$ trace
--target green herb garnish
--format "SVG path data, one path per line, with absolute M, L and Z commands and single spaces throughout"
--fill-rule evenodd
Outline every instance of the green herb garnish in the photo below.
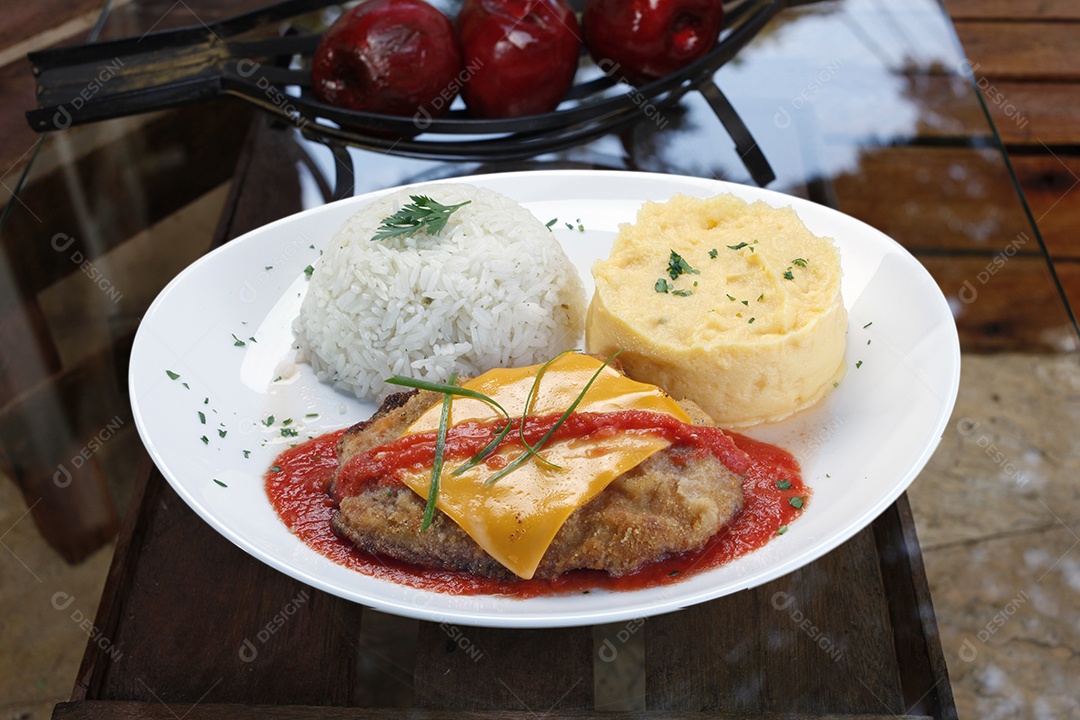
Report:
M 167 375 L 171 380 L 175 380 L 179 378 L 180 376 L 179 374 L 174 372 L 167 369 L 165 371 Z
M 536 452 L 542 447 L 574 411 L 599 375 L 621 351 L 620 349 L 607 358 L 590 379 L 582 390 L 571 404 L 545 434 L 533 447 Z M 531 456 L 525 451 L 497 473 L 485 481 L 485 486 L 489 486 L 519 467 Z
M 807 265 L 807 261 L 802 258 L 797 258 L 792 261 L 792 263 L 797 266 L 804 267 L 808 266 Z
M 872 321 L 870 322 L 869 322 L 863 326 L 863 329 L 867 329 L 868 328 L 872 325 Z
M 673 295 L 683 297 L 691 296 L 694 292 L 692 290 L 685 289 L 681 290 L 674 290 L 670 293 Z
M 788 268 L 783 275 L 783 278 L 788 280 L 792 280 L 795 278 L 794 277 L 791 271 L 791 268 Z
M 654 286 L 654 290 L 659 293 L 669 293 L 669 284 L 665 278 L 661 278 L 656 281 Z
M 207 445 L 209 444 L 209 440 L 207 436 L 205 435 L 204 435 L 200 437 L 200 439 L 203 443 Z
M 441 232 L 453 212 L 472 201 L 467 201 L 451 206 L 443 205 L 424 195 L 409 195 L 412 202 L 405 205 L 391 216 L 383 219 L 376 234 L 370 239 L 374 241 L 397 237 L 408 238 L 423 230 L 433 236 Z
M 708 254 L 711 259 L 715 259 L 718 255 L 718 250 L 716 249 L 712 249 L 708 251 Z
M 701 272 L 695 269 L 680 255 L 671 249 L 669 257 L 668 273 L 671 280 L 676 280 L 681 274 L 698 274 Z
M 749 245 L 747 244 L 749 243 L 743 242 L 738 243 L 740 244 L 727 246 L 730 249 L 734 250 L 738 250 Z
M 442 467 L 444 460 L 446 439 L 450 416 L 452 397 L 451 393 L 444 393 L 436 442 L 434 458 L 427 502 L 420 532 L 426 531 L 433 521 L 441 474 Z M 449 379 L 449 384 L 454 385 L 457 377 L 457 373 L 452 373 Z
M 462 466 L 454 470 L 452 474 L 459 475 L 487 458 L 504 438 L 510 429 L 509 414 L 498 402 L 482 393 L 452 384 L 439 383 L 400 376 L 393 376 L 385 380 L 386 383 L 417 389 L 470 398 L 482 401 L 497 410 L 507 419 L 507 423 L 493 441 Z
M 862 367 L 863 362 L 864 361 L 860 360 L 856 362 L 855 366 L 857 369 Z
M 782 535 L 786 533 L 788 531 L 788 527 L 787 525 L 783 525 L 778 528 L 777 533 L 778 535 Z
M 802 509 L 804 502 L 802 497 L 791 497 L 788 501 L 791 506 L 797 509 Z
M 222 487 L 228 487 L 225 483 L 215 478 L 213 478 L 213 482 Z
M 776 483 L 776 488 L 783 490 L 790 489 L 793 485 L 786 479 L 782 479 Z
M 234 339 L 234 346 L 245 346 L 246 344 L 243 340 L 239 339 L 235 334 L 232 334 L 232 338 Z
M 206 424 L 206 417 L 204 413 L 200 411 L 199 410 L 198 415 L 201 424 Z
M 558 220 L 558 218 L 557 217 L 552 219 L 545 224 L 546 227 L 550 230 L 553 226 Z

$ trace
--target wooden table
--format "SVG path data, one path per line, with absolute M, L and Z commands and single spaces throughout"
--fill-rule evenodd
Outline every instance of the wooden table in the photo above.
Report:
M 394 618 L 307 587 L 243 553 L 195 515 L 146 459 L 71 700 L 57 706 L 54 717 L 594 717 L 622 708 L 636 717 L 956 717 L 910 507 L 903 496 L 853 539 L 807 567 L 765 585 L 666 615 L 607 626 L 536 630 L 485 629 Z M 780 179 L 773 187 L 837 207 L 885 230 L 922 259 L 954 301 L 995 253 L 1020 232 L 1037 238 L 941 7 L 928 0 L 884 10 L 860 0 L 836 0 L 785 11 L 747 51 L 741 66 L 722 69 L 717 78 L 758 137 Z M 634 130 L 530 163 L 478 165 L 405 160 L 356 152 L 358 192 L 404 181 L 516 168 L 611 167 L 748 179 L 721 128 L 690 98 L 662 130 L 645 121 Z M 217 235 L 220 243 L 310 204 L 310 190 L 304 195 L 297 168 L 311 168 L 325 195 L 333 181 L 320 179 L 318 153 L 287 128 L 258 115 L 245 144 Z M 965 351 L 1038 346 L 1046 328 L 1071 322 L 1040 251 L 1028 246 L 1006 270 L 1041 290 L 1021 308 L 1007 307 L 1006 282 L 979 285 L 980 299 L 957 318 Z M 992 210 L 996 218 L 992 242 L 961 222 L 942 223 L 927 233 L 927 218 L 962 218 Z M 988 182 L 977 200 L 964 199 L 947 170 L 958 167 Z M 897 122 L 897 111 L 915 108 L 914 121 Z M 799 30 L 814 23 L 816 35 L 810 39 Z

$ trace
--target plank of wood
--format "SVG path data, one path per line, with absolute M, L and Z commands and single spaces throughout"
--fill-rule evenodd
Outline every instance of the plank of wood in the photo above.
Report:
M 1080 146 L 1080 85 L 1066 82 L 1040 82 L 992 81 L 987 78 L 976 75 L 976 81 L 1001 139 L 1007 146 L 1030 145 L 1039 148 L 1043 146 Z
M 917 256 L 937 282 L 949 303 L 959 332 L 961 348 L 967 352 L 1061 352 L 1080 349 L 1076 333 L 1063 298 L 1058 289 L 1045 257 L 1009 256 L 1003 252 L 990 258 L 946 255 Z
M 975 73 L 993 80 L 1056 81 L 1080 81 L 1080 43 L 1076 42 L 1077 27 L 1074 23 L 1054 22 L 1021 22 L 1005 23 L 982 21 L 959 21 L 954 24 L 966 54 L 972 63 Z
M 91 643 L 87 651 L 95 655 L 85 697 L 158 702 L 185 710 L 200 702 L 345 705 L 351 696 L 362 607 L 304 585 L 248 555 L 198 517 L 155 470 L 151 477 L 131 539 L 123 541 L 128 553 L 113 560 L 123 567 L 111 605 L 99 628 L 103 642 Z
M 777 581 L 645 621 L 647 702 L 649 709 L 743 713 L 902 713 L 905 708 L 887 605 L 872 531 L 868 528 L 817 561 Z
M 1021 201 L 999 151 L 994 149 L 915 147 L 863 148 L 857 169 L 832 178 L 833 192 L 840 210 L 869 223 L 913 251 L 998 252 L 1023 233 L 1033 234 Z M 850 148 L 825 146 L 823 152 L 846 152 Z M 1024 250 L 1035 251 L 1031 245 Z
M 1047 152 L 1033 155 L 1010 154 L 1010 159 L 1031 211 L 1052 258 L 1080 260 L 1080 238 L 1076 231 L 1080 224 L 1080 155 L 1055 154 Z
M 872 523 L 881 564 L 881 571 L 892 625 L 906 712 L 918 712 L 943 720 L 956 720 L 957 714 L 932 603 L 921 550 L 916 536 L 915 523 L 906 493 Z
M 551 711 L 593 708 L 593 647 L 591 630 L 587 627 L 534 630 L 514 630 L 471 627 L 448 623 L 421 623 L 417 647 L 414 693 L 414 705 L 421 708 L 525 710 L 547 714 Z
M 100 0 L 40 0 L 30 3 L 19 0 L 0 0 L 0 17 L 4 17 L 4 23 L 0 27 L 0 49 L 22 43 L 28 40 L 32 41 L 51 30 L 82 16 L 101 10 L 102 4 Z M 34 47 L 45 47 L 50 43 L 36 42 Z
M 1009 21 L 1024 20 L 1080 20 L 1080 5 L 1074 0 L 944 0 L 945 7 L 949 15 L 954 21 L 967 20 L 996 19 Z
M 1066 297 L 1074 314 L 1080 313 L 1080 260 L 1061 260 L 1055 262 L 1055 268 L 1061 281 Z
M 87 195 L 74 199 L 69 191 L 70 177 L 61 168 L 33 179 L 15 203 L 0 239 L 0 252 L 5 252 L 11 263 L 11 270 L 23 297 L 31 297 L 64 276 L 81 270 L 83 261 L 90 261 L 221 184 L 232 175 L 252 111 L 237 101 L 226 100 L 172 111 L 128 134 L 89 153 L 67 170 L 81 178 L 94 180 L 81 183 Z M 178 158 L 201 172 L 178 171 Z M 85 202 L 86 210 L 77 206 Z
M 332 720 L 366 720 L 386 718 L 393 720 L 535 720 L 539 717 L 555 720 L 607 720 L 613 717 L 613 713 L 597 711 L 554 711 L 540 715 L 533 711 L 481 711 L 425 709 L 349 708 L 317 707 L 310 706 L 230 705 L 200 703 L 181 716 L 193 720 L 242 720 L 268 718 L 275 720 L 291 720 L 305 718 Z M 53 720 L 123 720 L 141 718 L 148 720 L 177 720 L 173 710 L 159 703 L 123 702 L 89 702 L 58 703 L 53 712 Z M 615 717 L 624 720 L 745 720 L 745 716 L 722 713 L 649 712 L 618 713 Z M 819 715 L 785 714 L 756 716 L 758 720 L 929 720 L 928 716 L 881 714 L 839 715 Z

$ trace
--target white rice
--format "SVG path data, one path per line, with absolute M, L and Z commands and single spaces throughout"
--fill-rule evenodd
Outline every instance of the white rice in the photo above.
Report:
M 379 199 L 350 218 L 334 237 L 315 267 L 295 325 L 299 360 L 309 360 L 319 378 L 364 399 L 379 399 L 400 388 L 382 382 L 393 374 L 434 381 L 446 381 L 452 373 L 473 376 L 496 367 L 513 367 L 539 363 L 579 344 L 583 330 L 585 299 L 580 277 L 551 231 L 526 209 L 498 192 L 462 184 L 434 184 L 397 192 Z M 410 201 L 410 195 L 425 195 L 445 206 L 470 201 L 453 213 L 444 229 L 435 237 L 422 232 L 412 237 L 371 241 L 382 221 Z

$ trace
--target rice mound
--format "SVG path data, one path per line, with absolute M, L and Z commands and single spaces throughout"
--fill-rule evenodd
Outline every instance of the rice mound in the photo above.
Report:
M 538 364 L 578 345 L 584 328 L 585 298 L 580 277 L 551 231 L 525 208 L 498 192 L 463 184 L 434 184 L 395 192 L 378 199 L 354 215 L 336 233 L 314 269 L 294 329 L 299 360 L 310 360 L 318 378 L 365 399 L 379 400 L 398 388 L 383 381 L 394 374 L 438 382 L 447 381 L 452 373 L 475 376 L 492 368 Z M 410 195 L 425 195 L 446 206 L 470 201 L 455 211 L 437 237 L 421 231 L 412 237 L 371 241 L 382 221 L 410 202 Z

